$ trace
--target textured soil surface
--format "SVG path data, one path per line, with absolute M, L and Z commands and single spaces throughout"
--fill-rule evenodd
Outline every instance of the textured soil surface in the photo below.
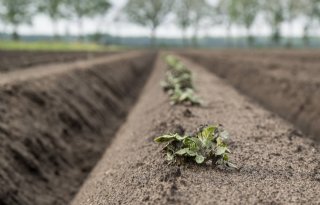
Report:
M 52 51 L 54 52 L 32 51 L 6 51 L 0 50 L 0 73 L 2 73 L 11 71 L 16 70 L 26 69 L 36 65 L 50 64 L 60 62 L 68 62 L 80 59 L 85 59 L 89 60 L 95 57 L 109 55 L 115 53 L 109 52 L 60 52 Z
M 319 104 L 320 100 L 320 71 L 319 66 L 320 60 L 320 54 L 315 51 L 294 52 L 290 51 L 265 52 L 261 51 L 256 52 L 248 51 L 238 52 L 236 51 L 232 52 L 218 51 L 214 52 L 204 51 L 185 52 L 183 55 L 188 57 L 204 66 L 222 78 L 226 80 L 243 93 L 249 95 L 269 109 L 279 114 L 290 121 L 298 127 L 305 133 L 320 142 L 320 108 Z
M 152 68 L 155 54 L 151 53 L 140 53 L 136 52 L 107 57 L 102 57 L 88 61 L 35 68 L 1 75 L 0 84 L 0 205 L 39 205 L 68 204 L 111 140 L 119 126 L 124 122 L 126 115 L 133 104 L 148 75 Z
M 130 113 L 127 120 L 118 131 L 115 138 L 73 201 L 72 205 L 133 204 L 319 204 L 320 176 L 320 162 L 319 145 L 316 145 L 288 123 L 241 94 L 229 85 L 205 69 L 189 62 L 187 64 L 196 74 L 197 78 L 195 83 L 198 93 L 204 99 L 206 106 L 200 107 L 170 106 L 166 95 L 162 91 L 158 82 L 164 78 L 165 67 L 163 62 L 159 57 L 156 67 L 148 81 L 137 104 Z M 161 147 L 153 142 L 154 137 L 170 132 L 192 131 L 197 125 L 208 123 L 222 123 L 233 137 L 231 141 L 232 160 L 240 167 L 239 171 L 231 170 L 220 170 L 209 165 L 199 166 L 191 164 L 181 166 L 167 165 L 161 151 Z

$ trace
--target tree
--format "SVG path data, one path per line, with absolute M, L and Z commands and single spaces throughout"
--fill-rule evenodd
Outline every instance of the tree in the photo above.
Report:
M 303 6 L 304 2 L 306 2 L 311 3 L 307 0 L 286 0 L 285 3 L 285 16 L 284 14 L 285 20 L 289 23 L 290 31 L 292 34 L 293 32 L 293 23 L 296 18 L 300 15 L 304 14 L 306 11 Z M 291 48 L 292 44 L 291 40 L 288 39 L 287 46 Z
M 196 0 L 198 1 L 190 0 L 176 0 L 176 5 L 175 3 L 174 11 L 176 18 L 176 22 L 182 31 L 183 36 L 184 44 L 186 44 L 186 31 L 189 27 L 193 27 L 194 31 L 193 41 L 194 45 L 197 45 L 198 31 L 200 29 L 202 21 L 207 17 L 208 17 L 211 12 L 211 6 L 204 0 Z
M 165 21 L 167 16 L 171 10 L 173 0 L 146 0 L 148 1 L 142 0 L 129 0 L 127 4 L 125 5 L 124 10 L 126 16 L 128 20 L 139 25 L 149 27 L 151 31 L 150 33 L 151 45 L 153 46 L 155 45 L 156 37 L 156 31 L 159 26 Z
M 320 0 L 306 0 L 304 1 L 303 2 L 301 8 L 302 13 L 301 14 L 307 18 L 307 20 L 304 26 L 303 40 L 306 47 L 307 46 L 309 45 L 310 37 L 310 30 L 313 25 L 315 22 L 320 20 Z
M 209 17 L 212 11 L 211 12 L 211 7 L 207 2 L 206 0 L 196 0 L 198 1 L 193 1 L 193 6 L 192 4 L 193 11 L 191 24 L 194 30 L 193 38 L 193 44 L 196 48 L 198 45 L 198 33 L 200 29 L 202 26 L 203 21 L 208 17 Z
M 232 0 L 220 0 L 218 3 L 217 10 L 219 16 L 223 19 L 222 22 L 226 22 L 225 23 L 227 26 L 227 40 L 229 45 L 231 45 L 231 29 L 233 25 L 238 23 L 239 9 L 238 11 L 236 1 Z
M 68 9 L 73 16 L 76 20 L 78 24 L 79 40 L 82 40 L 83 34 L 83 20 L 88 17 L 94 17 L 100 15 L 104 15 L 108 11 L 111 6 L 111 3 L 107 0 L 67 0 L 67 5 Z
M 248 45 L 252 45 L 254 41 L 254 37 L 251 35 L 250 31 L 253 24 L 260 10 L 260 5 L 259 1 L 255 0 L 230 0 L 233 2 L 231 3 L 234 17 L 234 21 L 245 27 L 247 31 L 247 39 Z
M 0 0 L 0 2 L 2 6 L 2 20 L 3 22 L 12 26 L 13 31 L 11 36 L 13 40 L 19 40 L 18 27 L 22 24 L 31 24 L 31 22 L 33 15 L 32 4 L 32 0 Z
M 192 3 L 195 1 L 193 0 L 177 0 L 175 5 L 174 10 L 176 17 L 176 21 L 178 28 L 179 26 L 182 32 L 183 45 L 185 46 L 187 45 L 187 41 L 186 32 L 192 23 L 192 11 L 193 13 Z
M 39 11 L 47 15 L 51 20 L 53 27 L 53 33 L 55 38 L 58 38 L 57 24 L 58 20 L 67 16 L 67 12 L 65 6 L 66 0 L 47 0 L 45 1 L 39 1 Z
M 1 4 L 0 5 L 0 26 L 4 26 L 2 27 L 4 28 L 0 27 L 0 33 L 4 33 L 5 27 L 3 20 L 4 16 L 3 12 L 4 14 L 4 9 L 2 5 L 3 4 Z M 2 2 L 2 1 L 0 0 L 0 3 L 3 3 Z
M 284 22 L 285 18 L 284 14 L 285 8 L 284 3 L 283 1 L 275 0 L 265 0 L 263 6 L 264 11 L 266 15 L 266 19 L 272 30 L 272 34 L 271 38 L 273 42 L 273 43 L 278 44 L 280 43 L 281 37 L 281 24 Z

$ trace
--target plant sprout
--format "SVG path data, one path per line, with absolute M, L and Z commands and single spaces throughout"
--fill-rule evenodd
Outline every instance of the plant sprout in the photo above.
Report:
M 195 95 L 194 88 L 192 80 L 192 74 L 190 70 L 180 61 L 172 55 L 167 55 L 169 56 L 166 56 L 165 60 L 168 66 L 168 70 L 166 74 L 166 80 L 161 82 L 161 85 L 165 91 L 169 94 L 171 102 L 171 104 L 178 104 L 185 103 L 193 105 L 200 105 L 201 103 L 200 98 Z
M 202 164 L 207 162 L 207 161 L 211 160 L 213 165 L 220 165 L 232 168 L 237 168 L 237 166 L 229 161 L 229 155 L 231 152 L 228 147 L 226 141 L 229 136 L 228 132 L 224 130 L 223 125 L 208 125 L 206 126 L 201 126 L 194 134 L 182 136 L 176 133 L 174 134 L 168 134 L 160 136 L 154 139 L 155 142 L 160 143 L 164 143 L 165 145 L 163 149 L 166 152 L 167 160 L 171 163 L 181 162 L 190 160 L 194 161 L 198 164 Z
M 169 94 L 170 94 L 170 99 L 172 104 L 188 103 L 189 103 L 192 105 L 200 105 L 201 103 L 201 99 L 200 101 L 199 97 L 194 94 L 194 90 L 189 88 L 188 88 L 184 90 L 183 91 L 180 87 L 176 86 L 174 90 L 171 90 Z

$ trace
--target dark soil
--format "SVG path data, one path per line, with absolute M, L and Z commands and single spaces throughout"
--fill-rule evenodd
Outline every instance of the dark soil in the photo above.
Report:
M 320 188 L 319 173 L 320 160 L 319 147 L 288 123 L 237 92 L 230 86 L 205 69 L 189 62 L 188 65 L 198 74 L 195 83 L 198 93 L 207 104 L 203 107 L 170 106 L 167 95 L 160 88 L 159 83 L 164 77 L 165 67 L 162 59 L 159 57 L 155 69 L 143 91 L 142 95 L 126 121 L 117 133 L 115 138 L 73 201 L 73 205 L 128 204 L 320 204 L 319 192 Z M 167 164 L 164 157 L 160 146 L 153 142 L 154 137 L 170 132 L 180 130 L 193 131 L 198 125 L 208 123 L 222 123 L 233 137 L 230 143 L 233 153 L 231 159 L 240 167 L 239 171 L 231 170 L 220 170 L 209 165 L 199 166 L 192 164 L 179 166 Z
M 320 100 L 320 73 L 319 64 L 312 57 L 320 54 L 313 52 L 313 56 L 309 53 L 300 55 L 303 57 L 298 58 L 298 53 L 288 52 L 276 53 L 262 53 L 246 52 L 236 55 L 230 55 L 233 53 L 221 52 L 210 52 L 196 51 L 182 54 L 201 64 L 219 76 L 225 79 L 245 94 L 247 94 L 255 99 L 271 110 L 279 114 L 290 121 L 308 135 L 312 136 L 315 140 L 320 142 L 320 108 L 319 104 Z
M 236 49 L 214 50 L 216 51 L 211 50 L 206 52 L 207 53 L 215 54 L 219 54 L 219 56 L 229 57 L 237 57 L 254 59 L 263 60 L 281 60 L 281 62 L 286 62 L 286 61 L 290 62 L 303 63 L 319 63 L 320 61 L 320 54 L 317 49 L 311 50 L 313 49 L 305 49 L 307 50 L 299 49 L 268 49 L 245 49 L 241 48 L 243 49 Z
M 1 75 L 0 103 L 0 205 L 39 205 L 68 204 L 111 140 L 119 126 L 123 123 L 129 110 L 132 106 L 152 67 L 154 59 L 154 53 L 128 53 L 102 59 L 65 65 L 53 66 L 45 72 L 38 72 L 41 68 Z
M 95 57 L 104 56 L 114 54 L 114 52 L 60 52 L 54 51 L 50 52 L 36 51 L 6 51 L 0 50 L 0 73 L 9 72 L 9 71 L 25 69 L 29 68 L 36 65 L 50 64 L 60 62 L 60 63 L 73 61 L 81 59 L 83 60 L 85 59 L 89 60 Z

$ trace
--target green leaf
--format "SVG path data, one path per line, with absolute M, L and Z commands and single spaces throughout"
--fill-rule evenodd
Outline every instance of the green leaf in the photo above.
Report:
M 221 147 L 225 147 L 228 145 L 226 145 L 221 137 L 218 137 L 216 140 L 217 146 Z
M 155 142 L 161 143 L 170 141 L 175 139 L 177 138 L 173 135 L 163 135 L 161 136 L 160 136 L 154 139 Z
M 177 134 L 175 134 L 175 136 L 178 141 L 182 141 L 189 136 L 181 136 Z
M 167 55 L 166 58 L 166 62 L 170 67 L 174 68 L 179 62 L 179 60 L 173 56 L 171 55 Z
M 189 148 L 185 148 L 181 149 L 174 153 L 177 155 L 180 155 L 181 156 L 186 154 L 187 152 L 188 154 Z
M 203 139 L 212 141 L 214 137 L 213 134 L 214 136 L 214 132 L 216 128 L 217 127 L 212 126 L 208 126 L 204 128 L 201 133 L 201 136 Z
M 217 147 L 216 150 L 215 155 L 222 155 L 226 152 L 227 148 L 225 147 Z
M 193 157 L 197 155 L 196 151 L 191 150 L 190 149 L 187 153 L 188 156 Z
M 225 140 L 229 138 L 229 133 L 227 131 L 223 131 L 221 132 L 220 133 L 220 137 Z
M 167 152 L 166 155 L 167 160 L 169 161 L 173 161 L 174 160 L 174 156 L 171 152 Z
M 173 134 L 175 135 L 163 135 L 158 137 L 154 139 L 154 141 L 159 143 L 168 142 L 174 140 L 181 141 L 186 138 L 186 137 L 187 136 L 183 137 L 177 134 Z
M 194 137 L 189 137 L 183 140 L 183 142 L 184 146 L 188 147 L 191 150 L 197 152 L 200 148 L 202 143 L 201 142 L 198 138 Z
M 238 169 L 238 167 L 234 164 L 230 162 L 227 162 L 226 165 L 231 168 Z
M 202 135 L 206 136 L 207 138 L 213 136 L 214 130 L 215 132 L 216 127 L 212 126 L 209 126 L 205 127 L 202 131 Z
M 205 158 L 204 156 L 200 155 L 196 155 L 195 160 L 198 164 L 200 164 L 204 162 Z
M 224 153 L 226 154 L 223 154 L 223 160 L 227 162 L 229 159 L 229 158 L 228 154 Z
M 226 148 L 226 153 L 231 153 L 230 149 Z

